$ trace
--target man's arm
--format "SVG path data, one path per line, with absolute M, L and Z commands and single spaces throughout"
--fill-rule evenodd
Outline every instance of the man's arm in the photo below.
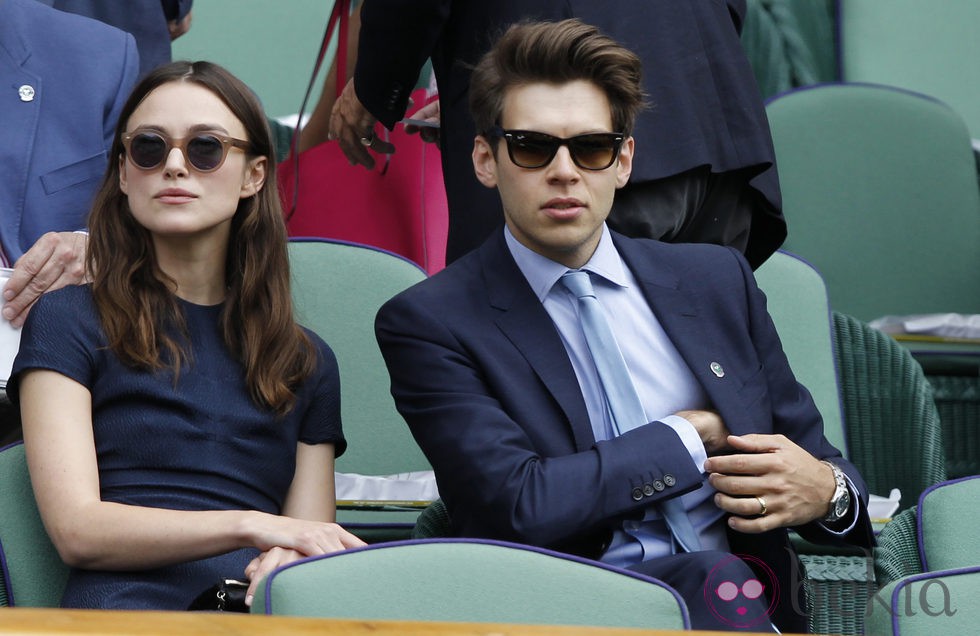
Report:
M 375 160 L 361 141 L 378 120 L 390 130 L 404 117 L 410 95 L 416 84 L 422 68 L 434 49 L 449 16 L 452 0 L 390 0 L 383 2 L 367 0 L 361 8 L 357 61 L 354 75 L 334 105 L 330 119 L 329 138 L 337 141 L 350 162 L 371 168 Z M 375 152 L 389 153 L 395 151 L 392 145 L 376 139 L 370 147 Z
M 821 542 L 845 541 L 861 545 L 872 545 L 873 537 L 867 512 L 868 491 L 862 476 L 823 435 L 822 421 L 810 395 L 795 379 L 765 305 L 765 297 L 758 288 L 747 262 L 738 257 L 747 296 L 750 334 L 766 376 L 772 413 L 772 428 L 763 435 L 741 430 L 727 439 L 734 452 L 708 459 L 705 466 L 712 484 L 719 492 L 715 503 L 732 514 L 730 525 L 735 531 L 757 533 L 779 527 L 793 527 L 810 540 Z M 849 530 L 842 534 L 822 523 L 835 488 L 833 472 L 822 460 L 830 460 L 845 473 L 852 489 L 852 509 L 847 517 Z M 756 497 L 762 497 L 766 504 L 766 515 L 759 516 L 761 507 Z

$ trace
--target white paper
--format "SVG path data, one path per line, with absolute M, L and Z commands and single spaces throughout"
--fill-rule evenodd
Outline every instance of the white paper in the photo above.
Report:
M 868 510 L 870 519 L 890 519 L 899 507 L 901 498 L 901 494 L 899 489 L 893 488 L 888 497 L 871 494 L 869 496 Z
M 391 501 L 422 502 L 433 501 L 439 497 L 433 471 L 416 471 L 384 476 L 365 475 L 339 472 L 335 474 L 336 500 L 341 501 Z
M 13 363 L 20 345 L 20 328 L 15 328 L 6 320 L 0 317 L 0 388 L 5 388 L 11 372 Z M 13 270 L 6 268 L 0 268 L 0 295 L 3 290 L 9 277 Z
M 882 317 L 869 322 L 870 326 L 885 333 L 892 334 L 924 335 L 950 338 L 971 339 L 980 339 L 980 315 L 974 314 L 938 313 L 937 314 L 897 315 L 891 315 Z

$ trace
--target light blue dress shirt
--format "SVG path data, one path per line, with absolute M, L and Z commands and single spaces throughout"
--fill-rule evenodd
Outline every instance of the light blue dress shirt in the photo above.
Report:
M 686 419 L 672 414 L 682 410 L 707 409 L 711 407 L 707 396 L 654 315 L 633 275 L 623 261 L 604 226 L 600 242 L 591 259 L 581 269 L 591 272 L 594 288 L 622 351 L 650 426 L 666 425 L 675 431 L 690 453 L 692 462 L 702 473 L 707 454 L 697 432 Z M 613 437 L 611 414 L 578 315 L 578 300 L 557 281 L 569 268 L 542 256 L 519 243 L 505 227 L 507 245 L 518 266 L 555 324 L 568 354 L 585 400 L 596 442 Z M 674 548 L 670 533 L 660 514 L 651 506 L 641 520 L 625 522 L 622 530 L 618 530 L 602 560 L 618 566 L 626 566 L 674 553 Z M 703 549 L 728 550 L 723 511 L 713 503 L 714 488 L 705 480 L 701 488 L 683 495 L 681 499 L 699 536 Z

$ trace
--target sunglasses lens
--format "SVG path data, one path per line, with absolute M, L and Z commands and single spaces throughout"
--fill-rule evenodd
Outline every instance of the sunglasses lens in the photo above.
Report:
M 615 159 L 619 137 L 615 135 L 603 134 L 577 136 L 568 142 L 573 159 L 577 165 L 583 168 L 593 170 L 602 170 L 609 167 Z
M 544 167 L 552 161 L 561 145 L 567 145 L 573 161 L 580 168 L 591 170 L 604 170 L 613 164 L 624 136 L 617 133 L 598 133 L 581 135 L 567 139 L 558 138 L 547 134 L 528 131 L 504 131 L 509 153 L 512 161 L 522 168 L 535 169 Z
M 509 150 L 514 163 L 523 168 L 539 168 L 549 163 L 556 153 L 559 144 L 559 140 L 548 135 L 529 133 L 517 133 L 507 138 Z
M 187 144 L 186 151 L 189 162 L 199 171 L 208 171 L 216 169 L 222 162 L 224 155 L 224 147 L 219 139 L 211 135 L 200 135 L 191 139 Z
M 147 133 L 141 133 L 132 137 L 129 150 L 131 159 L 136 166 L 146 169 L 152 168 L 158 165 L 164 161 L 167 151 L 167 142 L 159 135 Z

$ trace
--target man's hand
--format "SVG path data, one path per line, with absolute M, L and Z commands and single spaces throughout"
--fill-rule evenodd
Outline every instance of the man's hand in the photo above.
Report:
M 675 414 L 684 418 L 693 426 L 699 435 L 709 457 L 724 452 L 729 452 L 731 448 L 728 443 L 730 432 L 719 415 L 715 411 L 693 410 L 685 410 Z
M 405 133 L 412 134 L 418 133 L 423 141 L 436 144 L 438 146 L 440 142 L 440 129 L 441 119 L 440 102 L 437 98 L 436 100 L 424 106 L 414 113 L 409 116 L 410 119 L 424 121 L 432 123 L 436 125 L 435 127 L 410 124 L 405 124 Z
M 182 19 L 178 20 L 175 19 L 168 21 L 168 29 L 171 41 L 175 40 L 189 31 L 191 27 L 192 19 L 192 11 L 189 11 Z
M 50 232 L 43 235 L 16 263 L 4 290 L 2 316 L 15 327 L 22 326 L 32 305 L 41 294 L 72 284 L 79 284 L 86 281 L 85 261 L 88 238 L 87 234 L 72 232 Z
M 715 504 L 730 513 L 729 524 L 737 532 L 758 533 L 781 527 L 799 526 L 825 516 L 836 487 L 832 469 L 783 435 L 750 434 L 742 436 L 729 436 L 727 442 L 737 453 L 709 458 L 705 463 L 705 470 L 709 475 L 709 482 L 718 492 L 715 496 Z M 763 509 L 760 498 L 765 502 L 765 515 Z
M 330 116 L 328 139 L 337 140 L 342 150 L 352 165 L 361 165 L 373 170 L 376 161 L 368 149 L 384 154 L 391 154 L 396 150 L 393 145 L 377 137 L 374 133 L 374 126 L 377 120 L 364 106 L 355 93 L 353 79 L 350 79 L 335 103 Z

